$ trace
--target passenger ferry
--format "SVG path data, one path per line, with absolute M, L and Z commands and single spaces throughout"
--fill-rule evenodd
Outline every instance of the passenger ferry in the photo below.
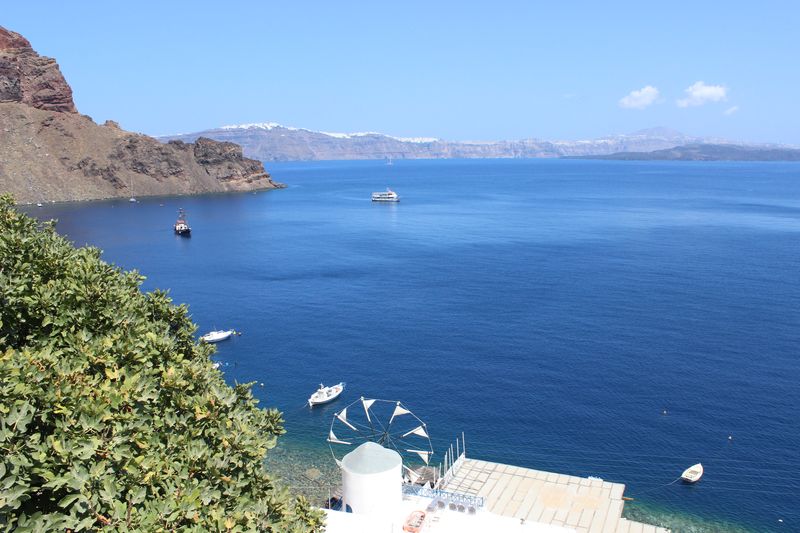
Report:
M 372 192 L 371 198 L 373 202 L 398 202 L 400 201 L 399 197 L 397 193 L 388 188 L 385 192 Z

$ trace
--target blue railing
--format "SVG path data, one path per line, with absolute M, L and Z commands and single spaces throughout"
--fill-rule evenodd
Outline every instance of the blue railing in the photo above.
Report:
M 403 494 L 413 496 L 418 496 L 424 498 L 443 501 L 445 505 L 449 504 L 462 505 L 466 507 L 472 507 L 476 509 L 482 508 L 486 500 L 482 497 L 450 492 L 439 489 L 433 489 L 423 486 L 417 485 L 403 484 Z

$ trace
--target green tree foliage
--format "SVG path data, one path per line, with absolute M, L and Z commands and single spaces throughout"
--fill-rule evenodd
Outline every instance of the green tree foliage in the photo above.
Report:
M 174 306 L 164 292 L 141 293 L 141 276 L 104 263 L 97 248 L 75 248 L 46 224 L 42 227 L 33 219 L 16 211 L 10 197 L 0 197 L 0 529 L 20 531 L 74 530 L 157 531 L 320 531 L 322 516 L 301 497 L 293 497 L 273 482 L 262 465 L 265 455 L 284 431 L 279 411 L 259 409 L 248 385 L 228 386 L 208 358 L 213 348 L 194 342 L 194 327 L 184 306 Z

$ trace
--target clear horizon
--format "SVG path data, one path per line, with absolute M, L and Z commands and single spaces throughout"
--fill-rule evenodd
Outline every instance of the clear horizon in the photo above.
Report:
M 794 68 L 800 5 L 782 1 L 767 2 L 765 8 L 738 1 L 721 7 L 684 2 L 644 8 L 637 2 L 616 2 L 612 5 L 538 5 L 527 2 L 503 2 L 489 7 L 459 3 L 385 5 L 349 2 L 309 6 L 236 2 L 224 5 L 201 2 L 159 4 L 147 1 L 129 5 L 88 2 L 74 5 L 54 2 L 6 6 L 1 25 L 26 37 L 40 54 L 55 58 L 73 89 L 77 109 L 101 122 L 111 118 L 127 129 L 157 135 L 198 131 L 228 124 L 272 122 L 318 131 L 341 132 L 375 131 L 398 137 L 435 137 L 448 140 L 588 139 L 662 126 L 693 136 L 768 143 L 800 144 L 795 88 L 800 84 L 800 73 Z

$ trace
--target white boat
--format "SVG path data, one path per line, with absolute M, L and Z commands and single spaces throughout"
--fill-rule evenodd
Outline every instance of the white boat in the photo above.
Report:
M 212 331 L 200 337 L 201 340 L 207 343 L 214 343 L 219 342 L 225 340 L 229 338 L 233 335 L 234 331 L 232 330 L 220 330 L 216 331 Z
M 38 207 L 43 207 L 43 204 L 40 202 L 39 202 L 35 205 Z
M 343 391 L 345 386 L 344 382 L 339 383 L 339 384 L 327 387 L 320 383 L 319 389 L 314 393 L 311 396 L 308 400 L 309 406 L 311 406 L 328 403 L 336 399 Z
M 397 193 L 388 188 L 385 192 L 372 192 L 371 198 L 373 202 L 399 202 L 400 199 Z
M 136 201 L 138 200 L 134 197 L 131 197 L 129 200 L 129 202 L 134 203 L 138 202 Z
M 695 483 L 700 480 L 704 472 L 702 464 L 698 463 L 688 468 L 682 473 L 681 478 L 684 482 L 691 483 Z
M 178 235 L 187 237 L 191 236 L 191 229 L 188 224 L 184 210 L 181 208 L 178 213 L 178 217 L 174 226 L 174 232 Z

